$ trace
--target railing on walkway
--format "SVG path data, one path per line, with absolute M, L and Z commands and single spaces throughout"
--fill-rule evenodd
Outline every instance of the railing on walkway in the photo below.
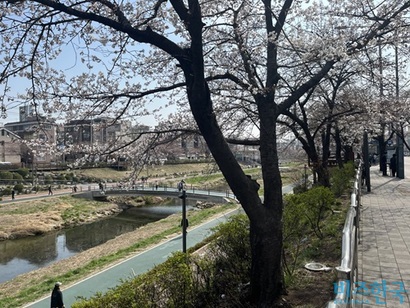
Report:
M 356 302 L 355 295 L 353 291 L 355 286 L 358 281 L 358 245 L 360 240 L 359 233 L 360 210 L 361 200 L 361 195 L 362 173 L 363 164 L 361 161 L 357 170 L 352 194 L 351 195 L 351 204 L 347 214 L 343 230 L 341 262 L 339 266 L 336 267 L 337 275 L 337 280 L 335 283 L 335 298 L 327 304 L 327 308 L 346 307 L 354 307 Z

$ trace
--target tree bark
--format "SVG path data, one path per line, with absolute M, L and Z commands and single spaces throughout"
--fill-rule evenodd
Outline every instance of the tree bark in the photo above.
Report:
M 282 224 L 279 220 L 279 215 L 272 210 L 266 210 L 263 217 L 260 217 L 259 222 L 251 222 L 251 241 L 252 255 L 251 278 L 251 293 L 250 295 L 251 303 L 258 304 L 258 307 L 274 307 L 281 295 L 284 288 L 282 277 L 281 259 L 282 239 Z

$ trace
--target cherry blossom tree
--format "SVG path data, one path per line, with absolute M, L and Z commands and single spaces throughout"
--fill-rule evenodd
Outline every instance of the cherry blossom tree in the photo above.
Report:
M 278 161 L 277 132 L 276 124 L 279 116 L 285 113 L 300 100 L 305 98 L 338 63 L 363 49 L 386 31 L 390 31 L 394 20 L 406 12 L 410 5 L 410 1 L 385 1 L 377 4 L 367 1 L 332 1 L 331 5 L 314 1 L 286 0 L 199 1 L 195 0 L 121 1 L 99 0 L 88 1 L 64 0 L 0 0 L 1 17 L 0 74 L 3 102 L 12 99 L 15 81 L 28 80 L 25 92 L 17 89 L 20 94 L 17 99 L 33 105 L 37 110 L 69 119 L 84 115 L 103 114 L 118 119 L 134 120 L 174 103 L 185 111 L 189 110 L 212 155 L 250 220 L 252 259 L 249 302 L 260 307 L 271 307 L 277 304 L 284 289 L 281 267 L 282 237 L 282 185 Z M 232 141 L 253 143 L 259 145 L 264 189 L 263 197 L 259 196 L 259 184 L 245 174 L 228 145 L 226 137 L 232 137 Z M 329 32 L 316 35 L 315 26 L 307 27 L 307 19 L 321 20 L 326 14 Z M 258 127 L 259 135 L 256 140 L 238 140 L 243 130 L 252 126 Z M 345 35 L 335 30 L 347 28 L 354 29 Z M 358 24 L 367 26 L 359 32 Z M 161 102 L 161 106 L 153 105 L 154 101 Z M 293 74 L 297 70 L 297 80 Z
M 354 158 L 351 154 L 353 146 L 358 147 L 358 142 L 365 129 L 364 123 L 368 122 L 359 119 L 368 116 L 366 108 L 372 100 L 364 93 L 363 88 L 368 84 L 361 80 L 363 71 L 361 62 L 358 66 L 356 61 L 351 59 L 344 63 L 339 63 L 323 80 L 320 84 L 309 92 L 307 96 L 300 100 L 290 109 L 285 111 L 278 122 L 282 125 L 281 131 L 292 131 L 306 153 L 314 175 L 314 183 L 319 183 L 324 186 L 330 186 L 329 160 L 331 154 L 339 167 L 343 168 L 343 163 Z M 345 126 L 346 119 L 349 119 L 349 125 Z M 342 151 L 344 151 L 344 161 L 342 157 Z

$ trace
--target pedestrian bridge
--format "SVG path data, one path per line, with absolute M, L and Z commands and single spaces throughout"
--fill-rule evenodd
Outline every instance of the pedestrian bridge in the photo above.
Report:
M 122 196 L 126 195 L 131 196 L 152 195 L 164 197 L 177 198 L 181 197 L 182 192 L 175 188 L 166 187 L 144 186 L 139 186 L 127 188 L 109 187 L 105 190 L 101 190 L 97 187 L 94 188 L 90 186 L 88 187 L 88 191 L 82 191 L 74 194 L 73 196 L 81 198 L 86 198 L 103 201 L 107 199 L 107 196 L 116 196 L 120 195 Z M 218 203 L 226 203 L 236 199 L 234 195 L 231 191 L 217 191 L 206 189 L 201 189 L 193 187 L 185 189 L 187 199 L 202 200 Z

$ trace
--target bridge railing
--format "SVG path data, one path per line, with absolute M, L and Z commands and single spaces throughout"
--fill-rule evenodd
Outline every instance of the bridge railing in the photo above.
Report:
M 151 191 L 156 192 L 167 192 L 178 193 L 179 191 L 176 187 L 164 186 L 156 185 L 152 183 L 139 184 L 133 185 L 123 185 L 116 183 L 108 183 L 103 185 L 103 190 L 106 191 L 143 191 L 147 192 Z M 212 196 L 224 197 L 228 198 L 235 199 L 235 195 L 229 190 L 220 190 L 212 189 L 205 187 L 199 187 L 192 185 L 186 185 L 184 188 L 187 194 L 201 195 Z M 99 184 L 93 185 L 88 185 L 88 190 L 91 191 L 101 190 Z
M 334 285 L 335 297 L 332 301 L 328 302 L 327 308 L 350 307 L 354 307 L 357 301 L 355 292 L 354 291 L 358 281 L 358 254 L 359 234 L 360 228 L 359 224 L 360 220 L 361 192 L 362 173 L 363 164 L 361 161 L 357 170 L 352 193 L 351 196 L 351 203 L 346 218 L 343 230 L 342 243 L 341 265 L 336 267 L 337 275 L 337 279 Z

